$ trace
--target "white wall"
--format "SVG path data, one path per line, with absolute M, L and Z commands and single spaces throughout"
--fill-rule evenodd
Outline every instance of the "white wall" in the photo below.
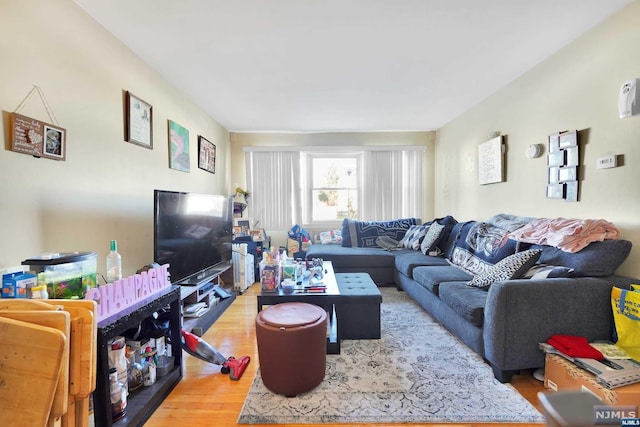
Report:
M 621 229 L 622 237 L 635 243 L 631 255 L 617 273 L 640 278 L 640 117 L 618 119 L 618 92 L 623 81 L 640 77 L 640 1 L 635 1 L 631 5 L 458 118 L 437 131 L 436 154 L 435 210 L 437 215 L 452 214 L 459 220 L 486 219 L 497 212 L 540 217 L 601 218 L 611 221 Z M 545 198 L 546 172 L 546 148 L 543 156 L 533 160 L 525 158 L 524 151 L 529 144 L 545 144 L 548 135 L 561 130 L 580 130 L 581 167 L 580 202 L 574 203 Z M 507 182 L 482 186 L 478 185 L 477 156 L 478 144 L 487 141 L 494 130 L 507 137 Z M 615 169 L 595 170 L 596 159 L 608 153 L 624 154 L 624 165 Z M 496 57 L 495 66 L 500 67 L 500 59 Z
M 4 149 L 0 154 L 0 267 L 18 265 L 22 260 L 46 251 L 94 251 L 98 253 L 98 271 L 104 273 L 104 262 L 110 239 L 117 239 L 123 259 L 123 274 L 130 275 L 140 267 L 153 261 L 153 189 L 164 189 L 229 195 L 229 133 L 201 110 L 192 104 L 70 0 L 0 0 L 0 107 L 2 114 Z M 15 110 L 34 84 L 41 87 L 59 123 L 67 132 L 66 162 L 35 158 L 9 150 L 9 113 Z M 153 151 L 124 141 L 123 93 L 126 89 L 153 105 Z M 167 119 L 173 120 L 190 130 L 191 172 L 186 173 L 168 169 Z M 217 165 L 215 175 L 197 168 L 197 137 L 200 133 L 217 146 Z M 21 113 L 48 123 L 50 118 L 36 95 Z
M 424 159 L 423 188 L 425 188 L 423 212 L 423 218 L 431 218 L 433 214 L 433 198 L 434 150 L 435 132 L 337 132 L 333 133 L 309 133 L 305 134 L 293 133 L 231 133 L 231 160 L 232 164 L 231 181 L 234 189 L 237 184 L 246 189 L 246 175 L 243 148 L 259 146 L 366 146 L 379 146 L 406 145 L 425 146 Z M 272 246 L 286 245 L 286 230 L 267 230 L 272 238 Z M 324 231 L 306 227 L 308 232 Z M 250 203 L 247 215 L 251 216 Z

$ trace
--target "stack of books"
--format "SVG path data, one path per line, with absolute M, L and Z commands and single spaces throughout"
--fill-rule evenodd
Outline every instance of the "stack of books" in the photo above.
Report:
M 188 304 L 184 306 L 183 313 L 184 318 L 195 318 L 200 317 L 206 313 L 209 309 L 208 305 L 204 302 L 197 302 L 199 303 Z

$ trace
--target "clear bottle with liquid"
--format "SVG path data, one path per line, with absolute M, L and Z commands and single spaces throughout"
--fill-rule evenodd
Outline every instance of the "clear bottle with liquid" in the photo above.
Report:
M 118 376 L 116 368 L 110 368 L 109 372 L 110 392 L 111 410 L 112 420 L 115 421 L 120 419 L 126 414 L 127 400 L 127 389 L 122 382 L 118 381 Z
M 122 279 L 122 274 L 121 257 L 117 250 L 117 240 L 111 240 L 110 245 L 110 251 L 106 258 L 106 277 L 107 283 L 111 283 L 117 280 Z

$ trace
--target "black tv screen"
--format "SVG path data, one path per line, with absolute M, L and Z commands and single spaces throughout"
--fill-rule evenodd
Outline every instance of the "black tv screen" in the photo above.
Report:
M 183 284 L 196 285 L 230 265 L 232 250 L 232 218 L 230 197 L 225 196 L 158 190 L 154 190 L 154 261 L 161 265 L 170 264 L 169 270 L 172 284 Z

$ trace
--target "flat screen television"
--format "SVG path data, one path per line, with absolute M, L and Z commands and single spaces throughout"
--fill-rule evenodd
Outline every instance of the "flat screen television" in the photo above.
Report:
M 231 199 L 226 196 L 159 190 L 154 190 L 154 261 L 161 265 L 170 264 L 169 271 L 172 284 L 197 285 L 214 275 L 227 269 L 231 265 L 232 247 L 232 222 Z

